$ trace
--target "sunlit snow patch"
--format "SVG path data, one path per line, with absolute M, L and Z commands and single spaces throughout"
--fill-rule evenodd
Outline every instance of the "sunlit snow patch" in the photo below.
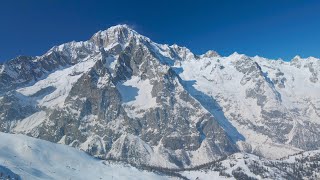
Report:
M 122 84 L 117 84 L 117 88 L 119 91 L 121 95 L 123 104 L 129 116 L 134 117 L 138 117 L 142 115 L 138 113 L 141 111 L 147 110 L 151 108 L 157 107 L 156 97 L 152 97 L 152 90 L 153 86 L 148 79 L 144 80 L 143 81 L 140 77 L 134 76 L 131 79 L 126 81 Z
M 41 91 L 46 88 L 50 87 L 54 87 L 56 89 L 51 93 L 38 100 L 39 105 L 50 108 L 55 108 L 56 106 L 61 107 L 64 105 L 64 102 L 72 88 L 74 83 L 81 77 L 83 73 L 88 72 L 95 63 L 96 61 L 93 59 L 89 59 L 89 60 L 82 62 L 68 68 L 62 69 L 63 70 L 58 70 L 52 73 L 46 78 L 37 82 L 34 85 L 23 88 L 16 90 L 20 93 L 26 96 L 33 96 L 37 94 L 37 92 Z

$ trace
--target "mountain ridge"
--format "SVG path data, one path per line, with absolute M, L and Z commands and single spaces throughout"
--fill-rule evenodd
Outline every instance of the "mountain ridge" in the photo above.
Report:
M 106 32 L 109 29 L 122 29 L 120 28 L 126 29 L 131 32 L 142 37 L 148 39 L 150 42 L 151 40 L 151 39 L 145 36 L 140 34 L 136 31 L 129 25 L 125 24 L 121 24 L 117 25 L 111 26 L 111 28 L 107 28 L 106 30 L 101 30 L 95 33 L 89 39 L 89 41 L 93 39 L 95 35 L 97 35 L 100 33 Z M 292 58 L 289 60 L 283 60 L 281 57 L 276 59 L 270 58 L 265 58 L 265 59 L 277 61 L 290 62 L 294 60 L 294 59 L 309 60 L 307 59 L 319 60 L 319 58 L 312 56 L 311 56 L 304 58 L 297 54 Z M 203 56 L 207 53 L 215 52 L 214 53 L 214 54 L 220 56 L 215 50 L 208 50 L 208 51 L 202 54 L 194 54 L 197 56 Z M 40 57 L 38 56 L 20 55 L 16 56 L 19 57 L 29 57 L 31 58 Z M 230 56 L 233 54 L 238 54 L 245 55 L 245 53 L 239 53 L 236 51 L 228 55 Z M 0 62 L 0 64 L 3 64 L 14 59 L 16 58 L 14 58 L 12 59 L 10 59 Z M 252 58 L 257 57 L 264 58 L 264 57 L 257 55 L 253 56 L 247 56 Z M 180 46 L 174 43 L 173 45 L 164 44 L 173 47 L 174 46 L 182 47 Z M 51 49 L 55 47 L 69 43 L 70 42 L 68 42 L 52 47 Z M 83 41 L 70 41 L 73 42 L 85 42 L 85 40 Z M 185 48 L 189 49 L 187 47 L 181 46 L 183 47 L 181 48 Z M 226 58 L 228 56 L 227 54 Z

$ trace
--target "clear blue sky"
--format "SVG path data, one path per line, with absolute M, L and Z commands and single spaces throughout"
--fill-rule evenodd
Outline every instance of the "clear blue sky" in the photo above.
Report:
M 201 54 L 210 49 L 214 50 L 223 55 L 228 55 L 235 51 L 253 56 L 258 55 L 270 58 L 282 58 L 288 60 L 297 54 L 303 57 L 312 56 L 320 57 L 320 1 L 316 0 L 214 0 L 163 0 L 159 1 L 143 0 L 116 0 L 112 1 L 104 0 L 4 0 L 0 2 L 0 61 L 4 61 L 19 55 L 41 55 L 53 46 L 74 40 L 78 41 L 89 39 L 95 32 L 117 24 L 127 24 L 132 26 L 140 33 L 149 37 L 155 42 L 172 44 L 176 43 L 187 47 L 197 54 Z

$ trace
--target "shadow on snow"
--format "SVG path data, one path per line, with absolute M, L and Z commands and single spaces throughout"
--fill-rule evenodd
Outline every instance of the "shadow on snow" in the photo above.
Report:
M 213 115 L 215 119 L 219 124 L 225 131 L 230 138 L 231 138 L 233 142 L 241 141 L 245 141 L 245 137 L 241 134 L 238 131 L 230 122 L 225 116 L 223 111 L 221 107 L 213 97 L 206 94 L 198 90 L 192 86 L 197 82 L 194 80 L 187 81 L 183 80 L 178 76 L 179 81 L 184 87 L 190 95 L 200 102 L 203 107 Z M 179 74 L 183 72 L 183 68 L 171 68 L 178 74 Z

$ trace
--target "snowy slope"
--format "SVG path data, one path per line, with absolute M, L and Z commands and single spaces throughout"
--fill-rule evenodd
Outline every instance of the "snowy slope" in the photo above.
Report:
M 56 144 L 22 135 L 14 134 L 0 133 L 0 174 L 2 178 L 10 176 L 11 178 L 22 179 L 182 179 L 175 176 L 166 176 L 144 170 L 139 170 L 127 164 L 111 161 L 98 160 L 87 154 L 86 153 L 64 145 Z M 253 179 L 286 179 L 289 177 L 307 177 L 312 178 L 320 176 L 318 169 L 320 168 L 319 160 L 320 151 L 309 151 L 279 160 L 270 160 L 258 157 L 253 155 L 237 153 L 230 156 L 228 158 L 200 168 L 191 170 L 179 171 L 175 169 L 169 170 L 163 170 L 161 174 L 169 174 L 176 173 L 181 174 L 183 178 L 188 179 L 213 180 L 236 179 L 240 179 L 244 177 L 249 177 Z M 294 167 L 304 167 L 300 174 L 295 174 Z
M 209 57 L 202 55 L 201 58 L 191 60 L 183 61 L 174 66 L 180 69 L 179 74 L 184 81 L 194 81 L 190 88 L 189 92 L 195 96 L 203 96 L 198 99 L 215 114 L 215 109 L 223 112 L 224 117 L 216 115 L 222 125 L 227 122 L 236 128 L 237 132 L 227 127 L 223 127 L 233 138 L 239 133 L 245 138 L 245 147 L 243 147 L 243 142 L 238 142 L 240 149 L 258 154 L 270 158 L 278 158 L 301 151 L 303 149 L 317 149 L 317 147 L 308 148 L 308 144 L 312 147 L 317 142 L 313 142 L 308 143 L 309 140 L 319 136 L 320 119 L 319 108 L 319 99 L 320 85 L 318 81 L 318 76 L 320 60 L 315 58 L 310 58 L 304 59 L 297 57 L 290 62 L 285 62 L 281 60 L 271 60 L 260 57 L 250 57 L 236 53 L 229 56 L 223 57 L 216 55 Z M 206 100 L 210 98 L 214 99 L 211 102 Z M 202 95 L 196 91 L 202 92 Z M 314 134 L 309 132 L 317 132 Z M 250 146 L 248 150 L 248 143 Z
M 0 133 L 0 172 L 3 172 L 2 167 L 8 168 L 23 179 L 84 179 L 82 180 L 89 179 L 167 179 L 167 177 L 158 175 L 154 173 L 139 170 L 129 165 L 118 163 L 113 163 L 96 159 L 83 152 L 70 147 L 28 137 L 24 135 L 19 135 Z

